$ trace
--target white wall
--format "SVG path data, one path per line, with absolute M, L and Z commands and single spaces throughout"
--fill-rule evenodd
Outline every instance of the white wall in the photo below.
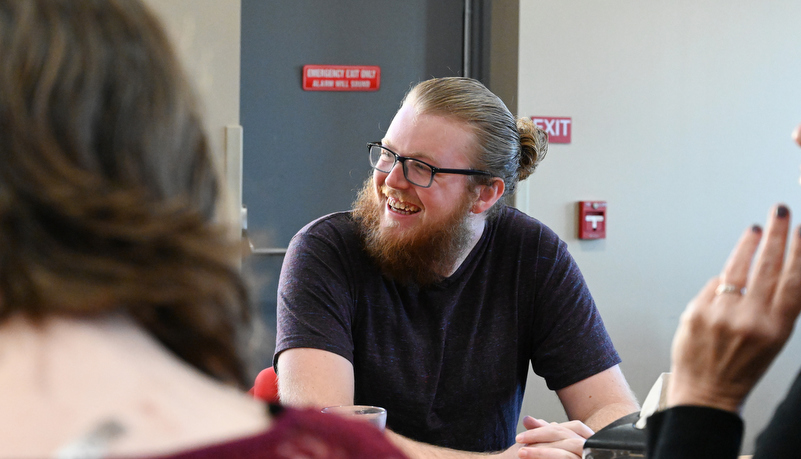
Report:
M 717 274 L 742 230 L 765 219 L 768 207 L 781 200 L 801 215 L 801 191 L 798 180 L 801 151 L 791 142 L 790 133 L 801 120 L 801 41 L 801 1 L 752 2 L 741 0 L 675 0 L 668 2 L 633 0 L 521 0 L 520 10 L 518 115 L 573 116 L 573 137 L 570 145 L 553 145 L 537 173 L 520 187 L 518 206 L 551 227 L 564 238 L 583 271 L 622 359 L 622 368 L 641 401 L 660 372 L 669 370 L 670 343 L 682 309 L 709 277 Z M 796 335 L 749 400 L 745 413 L 748 430 L 743 452 L 751 452 L 754 434 L 761 429 L 801 365 L 801 337 Z M 575 201 L 592 199 L 609 201 L 607 240 L 582 242 L 576 239 Z M 524 412 L 552 419 L 565 416 L 557 400 L 536 380 L 530 387 Z
M 241 206 L 241 130 L 239 132 L 241 0 L 145 0 L 146 4 L 160 17 L 199 97 L 211 149 L 227 178 L 234 214 Z M 235 129 L 226 131 L 227 126 Z

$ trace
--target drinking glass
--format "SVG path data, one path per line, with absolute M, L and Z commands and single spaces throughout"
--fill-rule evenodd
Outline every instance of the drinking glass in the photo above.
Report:
M 386 409 L 380 407 L 361 405 L 342 405 L 338 406 L 331 406 L 323 408 L 320 412 L 328 414 L 334 414 L 357 420 L 368 422 L 383 431 L 385 429 L 387 414 Z

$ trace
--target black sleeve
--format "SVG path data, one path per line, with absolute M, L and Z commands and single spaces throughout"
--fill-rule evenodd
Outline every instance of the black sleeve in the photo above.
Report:
M 741 418 L 732 412 L 699 406 L 677 406 L 655 414 L 647 419 L 648 441 L 646 458 L 653 459 L 736 459 L 739 453 L 743 432 L 743 423 Z
M 799 373 L 787 396 L 779 406 L 766 428 L 757 439 L 754 459 L 775 458 L 788 458 L 801 456 L 801 373 Z

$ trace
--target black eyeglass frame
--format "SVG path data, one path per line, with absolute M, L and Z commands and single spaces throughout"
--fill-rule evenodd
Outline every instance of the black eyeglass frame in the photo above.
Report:
M 437 173 L 446 174 L 455 174 L 471 176 L 493 176 L 490 172 L 472 169 L 462 169 L 440 168 L 429 164 L 424 161 L 414 158 L 401 156 L 383 145 L 379 142 L 367 142 L 368 154 L 369 155 L 373 147 L 378 147 L 390 153 L 394 156 L 394 161 L 391 167 L 386 171 L 379 169 L 373 165 L 371 160 L 371 167 L 375 170 L 389 174 L 398 162 L 401 163 L 405 179 L 414 185 L 423 188 L 429 188 L 433 183 L 434 177 Z M 406 162 L 408 160 L 421 163 L 430 168 L 432 172 L 429 181 L 427 185 L 422 185 L 411 181 L 408 177 Z

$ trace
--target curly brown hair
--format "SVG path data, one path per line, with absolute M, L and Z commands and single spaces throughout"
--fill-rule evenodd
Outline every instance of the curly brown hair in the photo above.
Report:
M 185 361 L 217 379 L 246 385 L 245 368 L 237 350 L 238 332 L 248 320 L 248 294 L 235 263 L 240 253 L 238 242 L 230 239 L 230 230 L 216 222 L 221 183 L 211 157 L 194 96 L 158 20 L 137 0 L 0 0 L 0 165 L 0 322 L 21 314 L 36 322 L 51 316 L 97 317 L 113 313 L 126 314 Z

